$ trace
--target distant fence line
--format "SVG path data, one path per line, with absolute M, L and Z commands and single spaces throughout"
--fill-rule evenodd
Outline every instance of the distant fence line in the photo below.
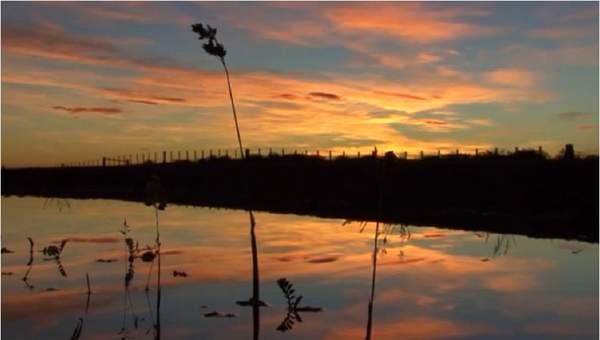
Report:
M 422 151 L 415 153 L 410 153 L 406 151 L 387 151 L 380 154 L 377 149 L 367 153 L 339 151 L 325 150 L 292 149 L 278 148 L 265 148 L 245 149 L 246 156 L 284 156 L 299 155 L 315 157 L 331 160 L 342 158 L 381 157 L 394 157 L 402 159 L 421 159 L 433 157 L 462 156 L 508 155 L 523 152 L 536 152 L 541 156 L 545 155 L 541 145 L 536 151 L 529 148 L 523 149 L 515 148 L 513 152 L 497 148 L 489 149 L 475 149 L 470 152 L 463 151 L 456 149 L 450 152 L 438 150 L 435 154 Z M 238 149 L 201 149 L 199 150 L 182 150 L 135 153 L 115 156 L 104 156 L 98 159 L 83 161 L 64 163 L 59 164 L 60 167 L 73 167 L 122 166 L 143 164 L 148 162 L 155 163 L 170 163 L 186 161 L 198 161 L 208 159 L 218 158 L 241 159 Z

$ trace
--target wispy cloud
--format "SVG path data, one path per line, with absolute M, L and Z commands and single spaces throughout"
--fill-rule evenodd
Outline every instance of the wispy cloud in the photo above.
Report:
M 585 119 L 591 118 L 594 115 L 590 112 L 566 111 L 568 112 L 562 112 L 557 114 L 558 117 L 563 120 L 569 120 L 569 121 Z
M 111 114 L 115 114 L 123 112 L 120 108 L 104 107 L 73 107 L 57 106 L 53 106 L 52 109 L 62 111 L 68 112 L 72 114 L 85 113 L 98 113 L 110 115 Z
M 310 92 L 309 95 L 310 97 L 315 98 L 329 100 L 333 100 L 338 101 L 342 99 L 341 97 L 337 95 L 332 93 L 322 92 Z
M 538 78 L 533 72 L 519 69 L 505 68 L 503 69 L 499 69 L 488 72 L 484 75 L 485 79 L 490 82 L 497 84 L 503 85 L 507 85 L 517 87 L 530 87 L 536 84 Z

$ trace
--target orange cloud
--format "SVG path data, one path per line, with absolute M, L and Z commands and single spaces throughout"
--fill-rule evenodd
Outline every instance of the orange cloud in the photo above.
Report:
M 394 4 L 380 3 L 378 4 L 358 4 L 334 6 L 326 9 L 324 13 L 325 18 L 333 24 L 338 31 L 356 34 L 361 32 L 369 34 L 385 35 L 416 42 L 429 43 L 468 37 L 488 35 L 494 33 L 494 29 L 478 25 L 461 22 L 457 19 L 461 17 L 489 15 L 489 11 L 478 9 L 457 8 L 451 9 L 434 9 L 424 4 L 408 3 Z

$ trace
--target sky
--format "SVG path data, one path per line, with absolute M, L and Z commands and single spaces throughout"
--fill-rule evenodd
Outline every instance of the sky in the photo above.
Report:
M 598 154 L 599 79 L 598 52 L 598 2 L 452 2 L 354 3 L 264 2 L 259 3 L 167 2 L 1 2 L 1 134 L 3 166 L 50 165 L 113 156 L 174 150 L 229 149 L 232 154 L 238 144 L 223 69 L 218 59 L 205 53 L 190 25 L 199 22 L 218 28 L 217 39 L 225 46 L 244 147 L 355 153 L 373 150 L 417 153 L 422 150 L 428 153 L 493 149 L 542 148 L 553 156 L 567 143 L 573 143 L 577 152 Z

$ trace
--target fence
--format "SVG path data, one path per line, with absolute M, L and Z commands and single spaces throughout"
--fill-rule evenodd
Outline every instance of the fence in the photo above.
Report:
M 301 155 L 302 156 L 318 157 L 330 160 L 342 158 L 381 157 L 393 157 L 403 159 L 419 159 L 449 157 L 455 156 L 474 157 L 496 155 L 508 155 L 523 152 L 536 153 L 543 157 L 544 151 L 541 146 L 536 150 L 515 148 L 513 152 L 497 149 L 474 149 L 463 151 L 459 149 L 451 150 L 438 150 L 434 153 L 421 151 L 416 153 L 410 153 L 406 151 L 387 151 L 383 153 L 378 153 L 377 148 L 367 153 L 359 151 L 350 152 L 342 151 L 297 149 L 273 148 L 264 148 L 246 149 L 246 156 L 264 157 Z M 113 156 L 104 156 L 98 159 L 60 164 L 61 167 L 129 166 L 147 163 L 157 163 L 192 162 L 216 158 L 240 159 L 239 149 L 202 149 L 200 150 L 182 150 L 138 153 Z

